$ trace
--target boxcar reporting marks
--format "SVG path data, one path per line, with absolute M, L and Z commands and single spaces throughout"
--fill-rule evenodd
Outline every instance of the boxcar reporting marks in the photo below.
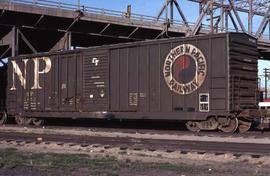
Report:
M 205 57 L 201 50 L 195 46 L 190 44 L 182 44 L 172 49 L 167 56 L 165 60 L 163 69 L 164 77 L 166 83 L 169 88 L 176 93 L 181 95 L 185 95 L 190 94 L 198 89 L 203 83 L 205 79 L 207 72 L 207 66 Z

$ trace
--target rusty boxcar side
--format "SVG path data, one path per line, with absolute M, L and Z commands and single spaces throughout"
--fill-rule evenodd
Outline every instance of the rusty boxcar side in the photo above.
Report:
M 245 109 L 257 109 L 257 61 L 258 57 L 257 46 L 257 40 L 245 34 L 233 33 L 220 34 L 139 42 L 89 48 L 85 49 L 23 56 L 9 59 L 7 108 L 9 114 L 30 117 L 45 117 L 94 118 L 101 117 L 142 119 L 140 118 L 157 119 L 204 120 L 213 116 L 230 116 L 235 113 L 239 113 Z

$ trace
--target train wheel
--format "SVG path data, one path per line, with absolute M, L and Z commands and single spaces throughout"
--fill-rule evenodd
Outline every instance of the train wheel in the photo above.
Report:
M 232 133 L 236 131 L 238 127 L 238 125 L 239 123 L 237 118 L 228 118 L 227 122 L 225 124 L 221 124 L 219 127 L 220 130 L 227 133 Z
M 32 120 L 31 118 L 24 118 L 24 125 L 30 125 L 31 124 Z
M 15 122 L 19 125 L 24 125 L 24 118 L 18 115 L 16 115 L 15 118 Z
M 239 132 L 242 133 L 243 133 L 249 130 L 252 124 L 251 122 L 244 120 L 240 119 L 242 120 L 239 120 Z
M 22 126 L 23 125 L 31 125 L 29 124 L 33 121 L 31 120 L 33 119 L 24 117 L 17 115 L 15 117 L 15 121 L 17 124 Z
M 41 119 L 34 118 L 33 117 L 32 122 L 35 126 L 42 126 L 43 125 L 45 121 Z
M 7 116 L 6 112 L 0 112 L 0 125 L 1 125 L 5 124 L 7 120 Z
M 199 132 L 200 131 L 200 127 L 199 129 L 197 122 L 189 121 L 187 122 L 185 123 L 187 124 L 185 124 L 188 130 L 194 132 Z

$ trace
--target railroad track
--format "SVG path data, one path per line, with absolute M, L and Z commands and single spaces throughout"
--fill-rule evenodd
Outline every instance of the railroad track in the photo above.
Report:
M 64 124 L 51 123 L 43 127 L 44 128 L 54 130 L 54 129 L 61 130 L 69 130 L 82 131 L 101 132 L 105 132 L 112 133 L 116 132 L 130 134 L 146 134 L 175 135 L 191 135 L 198 136 L 219 137 L 224 138 L 228 137 L 239 138 L 270 138 L 270 130 L 263 131 L 255 130 L 251 130 L 244 133 L 224 133 L 217 131 L 201 131 L 198 133 L 193 133 L 185 129 L 180 129 L 174 126 L 163 126 L 161 127 L 157 125 L 156 127 L 146 125 L 143 127 L 138 128 L 138 124 L 136 123 L 127 124 L 127 123 L 121 125 L 109 124 L 105 125 L 101 122 L 96 123 L 88 126 L 84 124 L 78 123 L 72 124 L 74 125 L 63 123 Z M 29 126 L 20 126 L 13 124 L 5 124 L 2 129 L 14 129 L 18 129 L 20 132 L 22 128 L 37 129 L 42 129 L 42 127 Z M 1 125 L 0 128 L 1 131 Z
M 5 131 L 3 127 L 0 131 L 0 144 L 11 144 L 19 146 L 29 145 L 30 144 L 34 146 L 45 145 L 53 145 L 69 147 L 74 146 L 77 148 L 101 148 L 104 150 L 115 148 L 122 150 L 147 151 L 150 152 L 161 151 L 169 153 L 174 152 L 184 154 L 192 153 L 203 154 L 208 153 L 216 155 L 224 155 L 229 153 L 235 156 L 236 158 L 243 155 L 248 155 L 255 158 L 259 158 L 265 156 L 269 156 L 270 141 L 269 138 L 261 139 L 246 139 L 241 142 L 240 137 L 238 142 L 232 138 L 229 140 L 224 140 L 227 138 L 222 138 L 218 141 L 216 137 L 208 140 L 200 139 L 206 136 L 191 136 L 188 138 L 175 138 L 167 139 L 163 137 L 159 138 L 141 135 L 141 137 L 129 135 L 119 135 L 118 132 L 116 136 L 102 135 L 100 132 L 95 135 L 74 135 L 65 133 L 63 134 L 55 133 L 47 134 L 45 129 L 42 133 L 38 132 L 39 129 L 30 129 L 31 132 L 22 132 L 12 132 L 9 130 Z

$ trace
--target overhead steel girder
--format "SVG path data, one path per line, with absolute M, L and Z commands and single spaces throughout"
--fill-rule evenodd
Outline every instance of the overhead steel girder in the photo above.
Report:
M 3 8 L 0 13 L 0 18 L 5 12 L 5 10 Z
M 179 3 L 176 1 L 174 1 L 174 3 L 183 21 L 186 27 L 189 28 L 189 26 L 186 18 L 183 12 L 180 7 Z
M 3 45 L 10 45 L 11 47 L 12 40 L 12 36 L 13 38 L 12 33 L 12 29 L 10 32 L 3 37 L 0 41 L 0 46 Z
M 248 0 L 249 6 L 248 21 L 248 33 L 251 34 L 252 34 L 253 20 L 253 0 Z
M 3 58 L 11 49 L 10 45 L 1 55 L 0 58 L 0 62 L 4 65 L 6 65 L 6 63 L 2 61 Z
M 84 16 L 84 13 L 80 11 L 79 11 L 77 16 L 74 18 L 72 23 L 70 24 L 66 30 L 66 32 L 70 30 L 74 25 L 74 24 L 80 20 L 80 18 Z
M 108 29 L 111 24 L 109 22 L 99 33 L 99 34 L 103 34 L 104 31 Z
M 139 28 L 138 27 L 134 29 L 128 36 L 129 39 Z
M 233 0 L 228 0 L 232 9 L 237 20 L 240 26 L 242 31 L 246 33 L 245 27 L 244 26 L 238 13 L 236 8 L 235 8 Z
M 239 11 L 240 12 L 249 13 L 249 9 L 239 8 L 241 7 L 234 6 L 235 10 Z M 229 5 L 225 5 L 215 1 L 213 4 L 215 6 L 219 8 L 223 7 L 227 7 Z M 254 15 L 263 16 L 265 15 L 265 13 L 256 11 L 253 11 L 253 13 Z M 200 0 L 187 0 L 189 1 L 199 3 L 202 1 Z
M 41 15 L 40 17 L 33 26 L 35 27 L 38 26 L 38 25 L 45 16 L 46 15 Z
M 27 39 L 22 32 L 18 29 L 18 31 L 22 39 L 27 45 L 31 50 L 33 53 L 37 53 L 37 51 L 34 47 Z
M 159 19 L 168 5 L 169 5 L 170 1 L 168 0 L 166 0 L 164 4 L 160 10 L 157 16 L 157 20 L 159 20 Z
M 219 16 L 218 18 L 213 26 L 213 30 L 214 28 L 217 32 L 218 30 L 218 24 L 220 23 L 221 19 Z
M 200 15 L 197 20 L 195 24 L 192 29 L 191 34 L 192 35 L 196 35 L 196 34 L 198 31 L 202 23 L 202 21 L 207 11 L 207 10 L 209 7 L 211 3 L 211 1 L 208 1 L 207 3 L 203 8 L 200 14 Z
M 12 52 L 12 57 L 17 56 L 19 53 L 19 39 L 18 28 L 14 26 L 12 29 L 12 40 L 11 44 Z
M 33 53 L 37 53 L 37 51 L 34 47 L 28 40 L 24 34 L 22 33 L 20 29 L 14 26 L 10 32 L 2 39 L 2 45 L 9 45 L 12 50 L 12 56 L 17 56 L 19 53 L 19 35 L 21 38 Z
M 72 37 L 72 33 L 70 32 L 66 32 L 63 37 L 61 37 L 57 43 L 49 50 L 52 51 L 67 50 L 69 50 L 71 49 Z
M 230 11 L 228 14 L 234 27 L 237 33 L 239 31 L 238 27 Z
M 177 10 L 179 13 L 179 14 L 183 21 L 186 28 L 189 29 L 189 25 L 187 20 L 178 2 L 176 1 L 178 0 L 166 0 L 164 4 L 159 12 L 157 16 L 157 20 L 159 20 L 159 19 L 164 12 L 166 8 L 170 3 L 170 15 L 171 21 L 169 22 L 173 23 L 173 4 L 175 5 Z
M 263 19 L 262 22 L 261 22 L 257 32 L 255 36 L 257 37 L 255 38 L 260 38 L 265 29 L 266 26 L 268 21 L 268 17 L 270 12 L 270 6 L 265 14 Z

